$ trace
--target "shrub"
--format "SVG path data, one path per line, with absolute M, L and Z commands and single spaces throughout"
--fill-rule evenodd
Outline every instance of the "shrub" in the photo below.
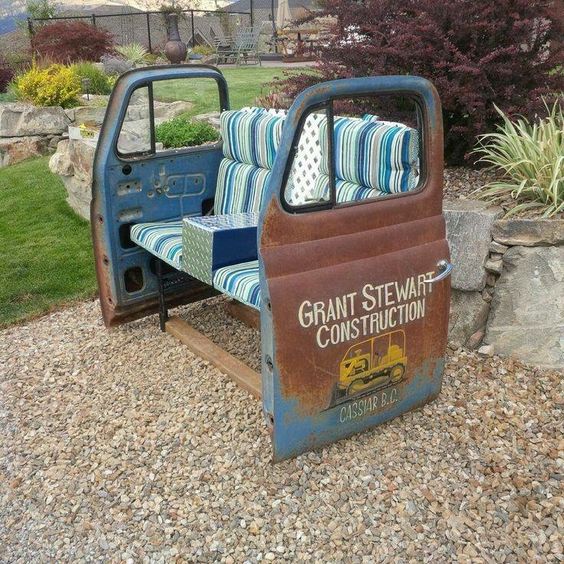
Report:
M 545 217 L 554 216 L 564 211 L 564 114 L 562 105 L 555 102 L 547 117 L 532 124 L 525 117 L 512 122 L 503 112 L 496 108 L 503 121 L 497 128 L 496 132 L 482 135 L 479 139 L 480 146 L 474 152 L 481 156 L 479 160 L 489 165 L 492 169 L 502 173 L 502 179 L 491 182 L 476 192 L 480 197 L 495 202 L 500 202 L 510 208 L 507 215 L 534 209 L 540 210 Z
M 144 63 L 148 64 L 149 65 L 153 65 L 157 64 L 160 57 L 157 53 L 151 53 L 147 52 L 144 58 Z
M 9 66 L 7 62 L 4 61 L 2 57 L 0 57 L 0 93 L 6 92 L 9 84 L 14 77 L 14 73 L 13 69 Z
M 185 117 L 179 116 L 163 123 L 156 127 L 156 140 L 162 143 L 164 148 L 176 148 L 194 146 L 198 146 L 207 143 L 213 142 L 219 140 L 219 134 L 215 128 L 208 123 L 197 121 L 191 121 Z
M 111 93 L 113 86 L 108 76 L 101 70 L 91 63 L 85 62 L 74 64 L 73 68 L 77 75 L 82 79 L 86 78 L 90 80 L 89 92 L 92 94 L 106 95 Z
M 26 100 L 38 106 L 60 106 L 67 108 L 76 105 L 77 99 L 81 91 L 81 83 L 80 78 L 72 68 L 57 64 L 53 64 L 43 69 L 33 67 L 28 71 L 18 76 L 15 81 L 15 87 L 19 98 Z
M 33 38 L 33 48 L 36 54 L 50 61 L 65 63 L 84 61 L 99 61 L 102 56 L 113 51 L 113 39 L 109 32 L 80 21 L 62 21 L 56 23 L 42 26 L 35 34 Z
M 132 43 L 126 45 L 116 46 L 115 50 L 126 60 L 133 65 L 141 64 L 145 62 L 145 58 L 148 52 L 146 48 L 140 44 L 136 43 Z
M 560 53 L 557 40 L 562 22 L 550 14 L 550 1 L 543 0 L 453 0 L 445 10 L 445 3 L 438 0 L 324 0 L 323 15 L 334 17 L 333 36 L 321 50 L 319 68 L 323 79 L 376 75 L 413 74 L 429 78 L 435 85 L 442 100 L 446 158 L 450 164 L 460 163 L 468 158 L 478 134 L 493 130 L 499 119 L 494 103 L 509 115 L 522 114 L 532 117 L 539 108 L 541 95 L 557 87 L 558 76 L 548 72 L 556 66 Z M 315 76 L 304 73 L 273 84 L 292 98 L 303 88 L 321 80 Z
M 197 45 L 192 48 L 191 53 L 194 54 L 202 55 L 204 57 L 210 56 L 210 55 L 214 54 L 214 49 L 207 45 Z

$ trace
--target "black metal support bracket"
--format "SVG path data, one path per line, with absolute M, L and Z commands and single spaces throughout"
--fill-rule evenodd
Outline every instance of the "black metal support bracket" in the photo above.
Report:
M 166 305 L 165 286 L 163 276 L 163 261 L 157 258 L 156 265 L 156 271 L 158 282 L 159 311 L 159 322 L 161 331 L 164 332 L 165 330 L 166 321 L 168 320 L 168 310 Z
M 159 314 L 159 323 L 161 331 L 165 332 L 167 322 L 169 318 L 168 312 L 167 297 L 178 295 L 184 291 L 192 288 L 196 289 L 202 286 L 201 282 L 195 278 L 183 272 L 177 270 L 171 267 L 159 258 L 157 258 L 155 268 L 157 278 L 158 286 Z

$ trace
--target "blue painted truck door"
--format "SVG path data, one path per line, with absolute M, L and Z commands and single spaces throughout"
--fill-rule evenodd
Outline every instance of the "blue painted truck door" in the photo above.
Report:
M 260 224 L 260 246 L 263 407 L 272 432 L 274 461 L 282 460 L 377 425 L 435 398 L 440 392 L 447 336 L 450 295 L 449 254 L 442 211 L 443 154 L 440 100 L 433 86 L 423 78 L 407 77 L 374 77 L 326 82 L 302 92 L 289 111 Z M 402 160 L 404 153 L 386 154 L 385 146 L 399 130 L 406 139 L 412 128 L 371 118 L 339 118 L 333 108 L 344 100 L 401 93 L 413 101 L 419 141 L 417 184 L 407 191 L 382 192 L 373 198 L 374 183 L 391 178 L 390 168 L 374 171 L 371 167 Z M 308 114 L 323 111 L 327 134 L 321 141 L 327 156 L 319 162 L 327 177 L 327 197 L 296 207 L 290 205 L 287 188 L 294 160 L 299 164 L 300 136 Z
M 131 242 L 129 228 L 138 223 L 179 220 L 188 215 L 201 215 L 212 207 L 219 164 L 222 157 L 221 143 L 171 150 L 162 149 L 156 140 L 155 123 L 164 120 L 160 113 L 176 107 L 165 105 L 173 92 L 186 98 L 184 90 L 193 84 L 209 81 L 215 89 L 219 112 L 229 108 L 227 85 L 223 76 L 217 68 L 200 65 L 149 67 L 128 72 L 120 77 L 111 96 L 97 146 L 94 165 L 91 223 L 101 306 L 106 325 L 111 326 L 154 312 L 157 308 L 157 286 L 154 257 Z M 209 292 L 209 288 L 196 283 L 186 293 L 172 298 L 171 303 L 193 301 Z M 195 112 L 190 102 L 184 102 L 183 110 Z

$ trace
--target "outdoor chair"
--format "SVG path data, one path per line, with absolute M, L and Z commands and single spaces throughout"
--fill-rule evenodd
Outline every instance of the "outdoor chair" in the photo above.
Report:
M 248 64 L 252 61 L 260 66 L 261 62 L 259 50 L 259 42 L 262 26 L 263 25 L 243 28 L 239 29 L 233 39 L 226 37 L 221 38 L 215 37 L 214 41 L 216 64 L 221 64 L 234 63 L 238 65 L 243 63 Z
M 441 102 L 431 84 L 420 77 L 366 77 L 325 82 L 302 91 L 289 110 L 254 108 L 230 110 L 226 80 L 215 67 L 179 65 L 155 70 L 138 69 L 121 76 L 109 104 L 96 155 L 91 216 L 101 305 L 106 326 L 114 326 L 159 311 L 160 327 L 186 344 L 190 352 L 213 365 L 262 401 L 265 423 L 272 435 L 275 462 L 367 429 L 429 402 L 440 393 L 447 340 L 451 265 L 442 210 Z M 220 139 L 215 143 L 160 152 L 152 140 L 150 152 L 119 153 L 119 139 L 132 92 L 160 80 L 181 78 L 216 80 L 220 101 Z M 260 374 L 195 328 L 180 315 L 168 316 L 169 307 L 202 301 L 213 296 L 224 296 L 211 307 L 225 308 L 260 332 Z M 342 101 L 400 94 L 416 100 L 416 113 L 408 118 L 417 128 L 367 115 L 341 115 Z M 206 302 L 190 310 L 189 317 L 213 313 Z M 239 331 L 235 325 L 226 322 L 221 331 Z
M 256 229 L 265 191 L 279 144 L 286 114 L 285 110 L 244 108 L 221 113 L 221 133 L 224 157 L 219 166 L 213 215 L 166 222 L 138 223 L 131 228 L 131 240 L 165 263 L 202 281 L 224 294 L 252 308 L 260 309 L 260 288 L 256 241 Z M 418 183 L 417 149 L 418 141 L 417 131 L 398 123 L 380 121 L 377 116 L 366 114 L 363 118 L 335 117 L 335 149 L 340 154 L 347 148 L 351 158 L 337 163 L 336 194 L 338 203 L 352 202 L 412 190 Z M 326 138 L 327 119 L 320 114 L 311 114 L 306 121 L 304 140 L 297 149 L 296 165 L 288 182 L 288 201 L 299 203 L 329 199 L 329 166 L 327 150 L 319 140 Z M 365 166 L 380 150 L 385 152 L 389 169 L 382 179 L 376 174 L 367 175 L 365 169 L 377 171 L 377 167 Z M 167 317 L 163 293 L 162 300 L 161 324 L 163 328 Z M 353 143 L 364 151 L 352 151 L 348 144 Z

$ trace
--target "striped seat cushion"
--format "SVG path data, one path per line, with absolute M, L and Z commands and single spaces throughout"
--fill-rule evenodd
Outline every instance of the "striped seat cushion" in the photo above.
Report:
M 169 222 L 159 222 L 143 223 L 137 224 L 131 227 L 130 236 L 131 240 L 151 253 L 178 270 L 181 270 L 182 254 L 182 221 L 173 221 Z
M 270 170 L 242 163 L 225 158 L 220 163 L 216 188 L 215 203 L 215 213 L 219 215 L 255 212 L 260 211 L 267 184 L 271 174 Z
M 359 120 L 352 120 L 348 118 L 335 118 L 334 125 L 335 173 L 337 178 L 385 193 L 405 192 L 416 187 L 419 177 L 418 162 L 419 140 L 418 131 L 403 125 L 390 122 Z M 329 174 L 329 164 L 327 144 L 327 121 L 320 124 L 320 137 L 322 144 L 321 173 Z
M 218 269 L 213 276 L 213 286 L 218 290 L 249 306 L 260 309 L 260 289 L 258 261 L 253 261 L 227 266 Z
M 279 147 L 284 120 L 284 116 L 277 116 L 263 112 L 236 111 L 224 111 L 220 117 L 220 131 L 223 142 L 223 154 L 228 159 L 242 163 L 268 169 L 272 168 L 277 151 Z

